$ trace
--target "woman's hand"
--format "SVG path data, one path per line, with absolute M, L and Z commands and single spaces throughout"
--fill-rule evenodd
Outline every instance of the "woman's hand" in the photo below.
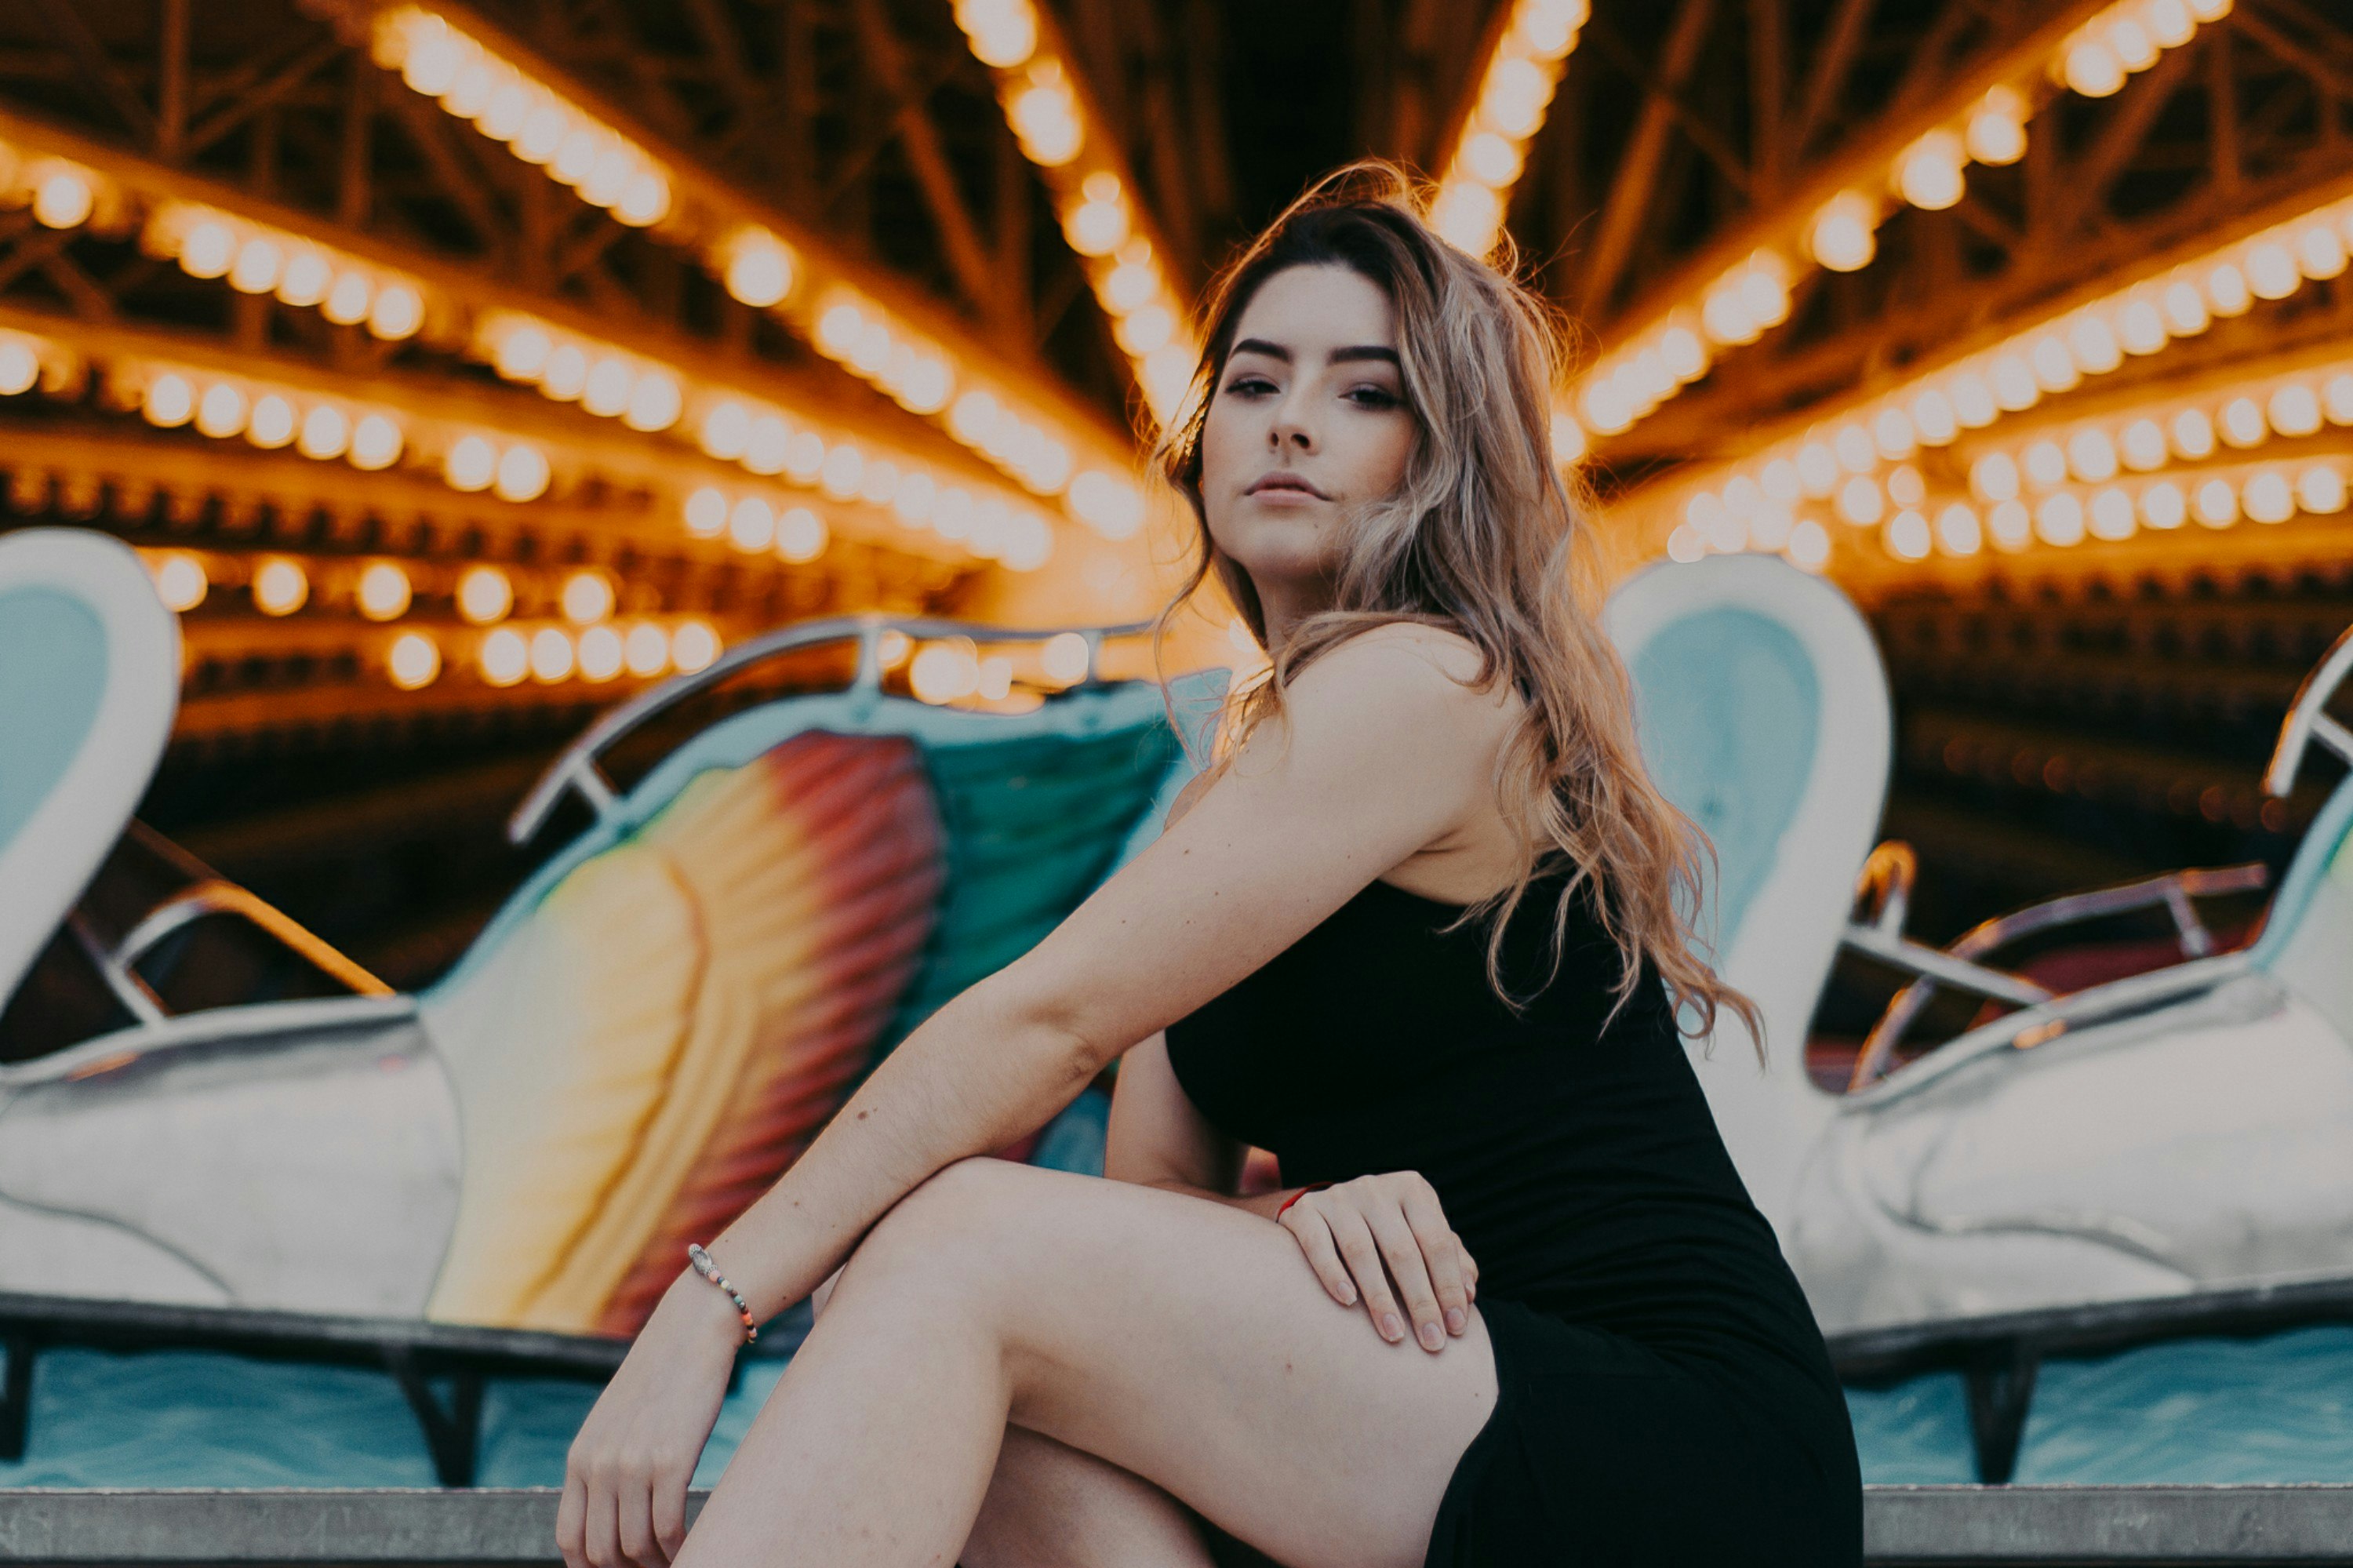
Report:
M 1372 1174 L 1301 1194 L 1283 1210 L 1278 1222 L 1293 1234 L 1326 1291 L 1344 1307 L 1356 1304 L 1360 1295 L 1376 1330 L 1390 1343 L 1401 1342 L 1406 1334 L 1397 1298 L 1401 1295 L 1419 1344 L 1431 1352 L 1441 1351 L 1448 1336 L 1464 1332 L 1479 1271 L 1446 1220 L 1431 1183 L 1416 1171 Z
M 556 1531 L 557 1543 L 568 1568 L 665 1568 L 683 1542 L 688 1485 L 720 1410 L 743 1331 L 741 1319 L 724 1296 L 699 1277 L 683 1273 L 666 1293 L 593 1408 L 569 1449 Z

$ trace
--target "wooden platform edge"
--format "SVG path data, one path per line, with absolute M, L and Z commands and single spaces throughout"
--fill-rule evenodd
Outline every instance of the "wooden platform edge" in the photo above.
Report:
M 21 1489 L 0 1491 L 0 1563 L 15 1568 L 95 1568 L 161 1563 L 389 1568 L 552 1563 L 556 1492 L 548 1489 L 278 1490 L 124 1490 Z M 1881 1565 L 2240 1564 L 2353 1564 L 2353 1485 L 2305 1486 L 2001 1487 L 1873 1487 L 1865 1492 L 1866 1560 Z

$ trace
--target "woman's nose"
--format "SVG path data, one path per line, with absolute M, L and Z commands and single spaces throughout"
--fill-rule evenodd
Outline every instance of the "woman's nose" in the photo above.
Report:
M 1293 449 L 1304 452 L 1314 450 L 1315 443 L 1313 429 L 1298 410 L 1286 402 L 1285 406 L 1277 409 L 1270 427 L 1270 445 L 1278 451 Z

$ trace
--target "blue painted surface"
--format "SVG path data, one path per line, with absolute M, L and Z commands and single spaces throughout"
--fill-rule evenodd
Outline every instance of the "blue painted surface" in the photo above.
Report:
M 95 613 L 79 599 L 49 587 L 27 587 L 0 594 L 0 849 L 8 845 L 50 794 L 79 750 L 95 720 L 107 686 L 108 652 L 103 626 Z
M 1719 953 L 1730 948 L 1748 906 L 1777 864 L 1784 835 L 1801 803 L 1814 767 L 1820 721 L 1820 687 L 1804 646 L 1788 628 L 1749 609 L 1718 608 L 1683 617 L 1660 630 L 1641 650 L 1630 664 L 1642 755 L 1659 789 L 1707 832 L 1717 855 L 1705 932 Z
M 389 1377 L 364 1371 L 265 1361 L 215 1352 L 158 1351 L 130 1355 L 55 1349 L 37 1363 L 28 1456 L 19 1464 L 0 1464 L 0 1487 L 378 1487 L 435 1484 L 418 1427 Z M 2016 1478 L 2021 1483 L 2231 1484 L 2353 1481 L 2353 1327 L 2301 1330 L 2253 1340 L 2189 1340 L 2045 1366 L 2023 1439 Z M 1847 1394 L 1868 1483 L 1936 1484 L 1974 1481 L 1965 1393 L 1958 1373 L 1939 1373 Z M 593 1385 L 552 1379 L 501 1379 L 485 1388 L 479 1476 L 481 1486 L 561 1485 L 565 1450 L 596 1395 Z M 728 1397 L 697 1471 L 696 1485 L 713 1484 L 782 1374 L 785 1357 L 747 1360 L 739 1388 Z
M 56 1348 L 36 1361 L 29 1438 L 24 1461 L 0 1464 L 0 1487 L 429 1488 L 437 1482 L 417 1421 L 390 1376 L 362 1369 L 269 1361 L 213 1351 L 159 1351 L 129 1354 Z M 596 1398 L 597 1385 L 559 1378 L 506 1378 L 485 1383 L 476 1484 L 487 1487 L 561 1486 L 567 1446 Z M 713 1485 L 775 1387 L 808 1320 L 797 1307 L 766 1326 L 720 1414 L 695 1475 L 696 1486 Z M 1036 1165 L 1100 1176 L 1110 1097 L 1089 1088 L 1049 1123 L 1030 1160 Z

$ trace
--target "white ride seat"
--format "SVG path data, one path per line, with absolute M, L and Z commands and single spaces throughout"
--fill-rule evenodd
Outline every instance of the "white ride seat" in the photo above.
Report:
M 1764 1064 L 1738 1020 L 1724 1015 L 1715 1038 L 1694 1044 L 1693 1057 L 1720 1129 L 1755 1202 L 1788 1240 L 1800 1162 L 1835 1111 L 1837 1101 L 1809 1080 L 1803 1061 L 1809 1026 L 1846 927 L 1858 874 L 1870 852 L 1882 811 L 1891 755 L 1887 680 L 1868 625 L 1839 589 L 1772 556 L 1728 556 L 1653 566 L 1628 579 L 1610 596 L 1604 620 L 1632 676 L 1642 755 L 1661 789 L 1707 832 L 1716 852 L 1700 927 L 1710 936 L 1721 978 L 1757 1001 L 1766 1024 Z

